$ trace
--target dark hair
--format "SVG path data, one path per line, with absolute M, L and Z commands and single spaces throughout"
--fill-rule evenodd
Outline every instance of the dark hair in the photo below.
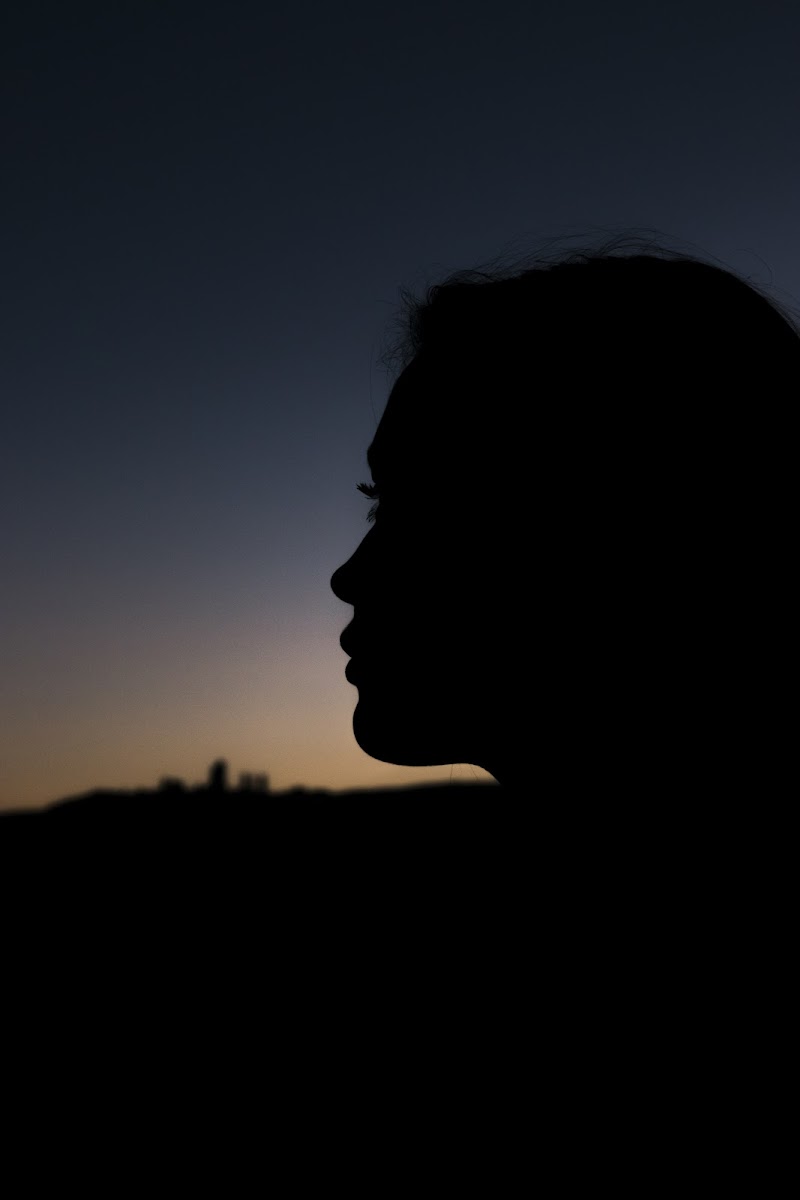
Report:
M 720 365 L 715 348 L 739 379 L 746 361 L 757 372 L 769 367 L 774 375 L 800 371 L 800 312 L 768 295 L 767 289 L 738 274 L 707 254 L 667 248 L 649 232 L 625 232 L 614 235 L 596 248 L 532 252 L 503 266 L 503 254 L 476 268 L 460 270 L 428 288 L 420 300 L 409 287 L 400 286 L 401 312 L 391 324 L 399 331 L 377 360 L 388 369 L 402 371 L 420 351 L 451 343 L 473 354 L 501 350 L 506 363 L 536 352 L 538 365 L 542 355 L 582 348 L 608 356 L 616 343 L 622 352 L 635 336 L 657 370 L 668 353 L 670 361 L 690 358 L 694 371 L 706 364 L 717 374 Z M 531 340 L 539 332 L 539 347 Z

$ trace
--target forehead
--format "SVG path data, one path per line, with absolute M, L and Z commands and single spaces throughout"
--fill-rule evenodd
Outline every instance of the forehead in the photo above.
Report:
M 517 459 L 525 439 L 519 430 L 507 432 L 508 400 L 496 376 L 474 364 L 455 363 L 418 355 L 403 371 L 393 387 L 367 455 L 373 479 L 385 499 L 392 495 L 413 501 L 415 496 L 430 494 L 430 489 L 447 496 L 453 513 L 457 511 L 470 517 L 475 527 L 497 516 L 497 506 L 506 503 L 509 495 L 505 476 L 527 478 L 527 471 L 519 472 Z M 509 454 L 509 445 L 518 447 Z
M 435 468 L 439 473 L 445 468 L 456 442 L 464 432 L 468 421 L 464 392 L 456 374 L 430 359 L 417 355 L 402 372 L 392 388 L 386 407 L 367 453 L 367 458 L 376 484 L 380 484 L 382 478 Z
M 419 410 L 419 395 L 422 383 L 419 365 L 415 359 L 401 373 L 392 388 L 385 408 L 372 442 L 367 450 L 367 458 L 374 481 L 378 483 L 390 472 L 394 474 L 399 465 L 407 459 L 409 446 L 419 441 L 421 433 L 421 414 Z

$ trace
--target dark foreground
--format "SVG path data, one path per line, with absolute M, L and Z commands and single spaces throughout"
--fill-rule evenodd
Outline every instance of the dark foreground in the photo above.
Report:
M 157 789 L 115 790 L 97 789 L 57 801 L 38 809 L 13 809 L 0 813 L 0 820 L 7 825 L 23 820 L 107 820 L 162 817 L 179 819 L 229 814 L 272 815 L 285 806 L 311 805 L 318 808 L 323 803 L 385 802 L 466 800 L 479 797 L 484 801 L 500 793 L 499 785 L 491 782 L 474 781 L 469 783 L 431 783 L 382 789 L 357 789 L 342 791 L 297 787 L 281 792 L 238 789 L 215 789 L 207 787 L 171 787 Z
M 8 1045 L 24 1050 L 38 1105 L 53 1104 L 54 1079 L 63 1084 L 58 1111 L 84 1115 L 87 1080 L 110 1125 L 128 1139 L 119 1170 L 166 1145 L 182 1166 L 207 1176 L 215 1147 L 225 1161 L 217 1190 L 230 1191 L 238 1170 L 267 1184 L 282 1170 L 323 1195 L 336 1183 L 364 1196 L 464 1191 L 481 1196 L 514 1196 L 521 1182 L 544 1195 L 591 1194 L 604 1184 L 630 1198 L 686 1191 L 687 1163 L 706 1162 L 700 1185 L 711 1192 L 732 1162 L 748 1193 L 767 1194 L 763 1149 L 783 1131 L 770 1097 L 784 1094 L 770 1074 L 786 1062 L 784 1005 L 795 940 L 787 925 L 794 874 L 780 854 L 795 845 L 775 811 L 694 794 L 656 805 L 646 787 L 629 803 L 603 792 L 554 800 L 533 787 L 525 797 L 478 783 L 339 794 L 91 794 L 44 810 L 0 818 L 6 992 L 20 1012 L 6 1023 Z M 46 1072 L 31 1070 L 33 1047 L 47 1058 Z

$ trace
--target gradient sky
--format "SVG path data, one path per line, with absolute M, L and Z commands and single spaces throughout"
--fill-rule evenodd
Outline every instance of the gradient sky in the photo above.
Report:
M 792 303 L 800 296 L 798 125 L 800 117 L 800 8 L 781 3 L 522 3 L 416 0 L 404 3 L 203 3 L 28 3 L 2 16 L 2 310 L 0 807 L 33 806 L 92 788 L 154 787 L 164 774 L 200 782 L 213 758 L 226 757 L 231 772 L 265 771 L 272 787 L 365 787 L 450 778 L 452 768 L 402 768 L 376 762 L 357 747 L 350 727 L 357 692 L 346 680 L 338 636 L 353 614 L 329 591 L 330 576 L 363 537 L 369 504 L 354 488 L 368 473 L 365 455 L 392 381 L 376 361 L 404 284 L 416 290 L 519 244 L 528 251 L 554 237 L 585 234 L 586 244 L 629 227 L 648 227 L 707 252 Z M 453 779 L 490 778 L 479 769 L 455 763 Z M 465 580 L 490 564 L 463 563 Z

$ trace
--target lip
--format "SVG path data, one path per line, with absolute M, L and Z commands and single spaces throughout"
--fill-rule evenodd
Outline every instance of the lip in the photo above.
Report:
M 352 628 L 352 622 L 343 632 L 338 640 L 341 648 L 351 659 L 355 654 L 360 652 L 358 646 L 358 638 L 353 639 Z
M 356 683 L 362 673 L 358 664 L 357 661 L 351 658 L 346 665 L 344 674 L 347 680 L 352 683 Z

